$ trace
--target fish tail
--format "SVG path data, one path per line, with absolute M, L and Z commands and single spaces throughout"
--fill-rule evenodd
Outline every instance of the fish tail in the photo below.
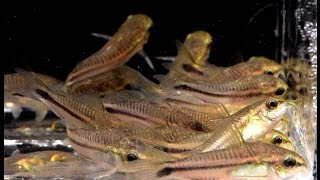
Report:
M 49 88 L 39 79 L 31 72 L 29 72 L 25 70 L 19 68 L 15 68 L 15 71 L 24 78 L 26 83 L 25 84 L 25 88 L 32 90 L 30 91 L 35 91 L 37 93 L 42 93 L 42 94 L 50 92 Z

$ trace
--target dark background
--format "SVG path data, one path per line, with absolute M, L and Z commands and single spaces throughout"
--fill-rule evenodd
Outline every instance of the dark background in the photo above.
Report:
M 282 16 L 281 11 L 284 1 L 286 12 L 288 18 L 287 27 L 292 38 L 286 46 L 296 46 L 295 28 L 289 28 L 294 25 L 294 12 L 295 6 L 294 2 L 287 0 L 277 0 L 213 1 L 147 1 L 130 0 L 126 1 L 106 1 L 102 2 L 89 1 L 85 2 L 70 1 L 66 3 L 56 3 L 36 4 L 27 6 L 14 4 L 10 5 L 6 20 L 8 30 L 7 34 L 8 59 L 3 60 L 5 73 L 14 72 L 13 68 L 18 67 L 48 74 L 61 79 L 65 79 L 69 72 L 74 68 L 76 64 L 102 47 L 106 41 L 89 35 L 92 32 L 104 33 L 112 36 L 130 14 L 143 13 L 151 17 L 154 23 L 148 42 L 145 46 L 145 51 L 151 58 L 155 56 L 174 56 L 177 52 L 175 42 L 177 40 L 183 41 L 187 34 L 197 30 L 204 30 L 209 32 L 213 37 L 214 42 L 211 51 L 209 62 L 221 66 L 228 66 L 241 61 L 246 60 L 252 56 L 263 56 L 280 61 L 280 49 Z M 154 74 L 166 73 L 160 61 L 153 59 L 157 72 L 152 72 L 141 57 L 136 55 L 126 64 L 139 70 L 149 78 Z M 275 30 L 279 31 L 280 36 L 275 37 Z

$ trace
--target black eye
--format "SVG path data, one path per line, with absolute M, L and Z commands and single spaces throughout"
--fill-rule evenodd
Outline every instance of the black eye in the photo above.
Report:
M 287 167 L 293 167 L 297 164 L 296 163 L 295 159 L 289 158 L 284 161 L 284 165 Z
M 275 93 L 277 95 L 281 95 L 286 91 L 282 88 L 278 88 Z
M 271 109 L 276 108 L 278 104 L 278 102 L 274 100 L 270 100 L 267 102 L 267 106 Z
M 138 158 L 135 154 L 131 153 L 130 152 L 127 156 L 127 160 L 129 161 L 133 161 L 138 159 Z
M 280 144 L 282 143 L 282 138 L 278 136 L 276 136 L 273 140 L 273 144 L 277 144 L 275 145 Z
M 270 70 L 267 70 L 263 73 L 270 75 L 271 75 L 275 74 Z
M 299 91 L 300 94 L 302 95 L 306 95 L 307 93 L 307 89 L 305 88 L 301 88 Z

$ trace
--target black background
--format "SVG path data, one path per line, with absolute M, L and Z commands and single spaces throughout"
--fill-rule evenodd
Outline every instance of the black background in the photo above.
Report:
M 151 17 L 154 23 L 148 42 L 145 46 L 145 51 L 151 58 L 155 56 L 174 56 L 177 52 L 175 42 L 177 40 L 183 41 L 187 34 L 196 30 L 204 30 L 209 32 L 213 37 L 214 42 L 211 51 L 209 62 L 222 66 L 228 66 L 254 56 L 264 56 L 279 61 L 279 49 L 281 37 L 275 37 L 275 29 L 281 30 L 281 9 L 284 1 L 287 9 L 287 16 L 294 18 L 292 10 L 295 5 L 289 1 L 272 0 L 218 1 L 140 1 L 136 0 L 120 1 L 104 1 L 89 1 L 85 2 L 71 1 L 64 3 L 56 3 L 34 4 L 26 6 L 13 3 L 9 5 L 9 11 L 6 17 L 6 21 L 8 29 L 7 37 L 9 58 L 3 61 L 5 74 L 14 72 L 13 68 L 18 67 L 48 74 L 61 79 L 65 79 L 69 72 L 74 68 L 76 64 L 102 47 L 106 41 L 89 35 L 92 32 L 104 33 L 112 36 L 130 14 L 143 13 Z M 144 60 L 138 56 L 134 56 L 127 64 L 139 70 L 149 78 L 154 74 L 166 73 L 161 65 L 162 61 L 153 60 L 157 71 L 153 72 L 148 68 Z

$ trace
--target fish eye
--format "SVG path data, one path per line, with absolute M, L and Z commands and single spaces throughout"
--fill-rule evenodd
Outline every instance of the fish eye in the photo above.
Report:
M 287 167 L 294 167 L 296 164 L 296 160 L 291 158 L 289 158 L 284 161 L 284 165 Z
M 275 145 L 280 144 L 283 142 L 281 137 L 277 136 L 273 139 L 273 144 L 277 144 Z
M 267 106 L 271 109 L 273 109 L 277 107 L 278 103 L 276 100 L 270 100 L 267 102 Z
M 138 157 L 136 153 L 130 152 L 127 156 L 127 160 L 129 161 L 133 161 L 138 159 Z
M 275 74 L 270 70 L 267 70 L 263 73 L 270 75 L 271 75 Z
M 278 88 L 275 93 L 277 95 L 281 95 L 286 91 L 282 88 Z
M 300 94 L 302 95 L 306 95 L 307 93 L 307 89 L 305 88 L 301 88 L 299 91 Z

